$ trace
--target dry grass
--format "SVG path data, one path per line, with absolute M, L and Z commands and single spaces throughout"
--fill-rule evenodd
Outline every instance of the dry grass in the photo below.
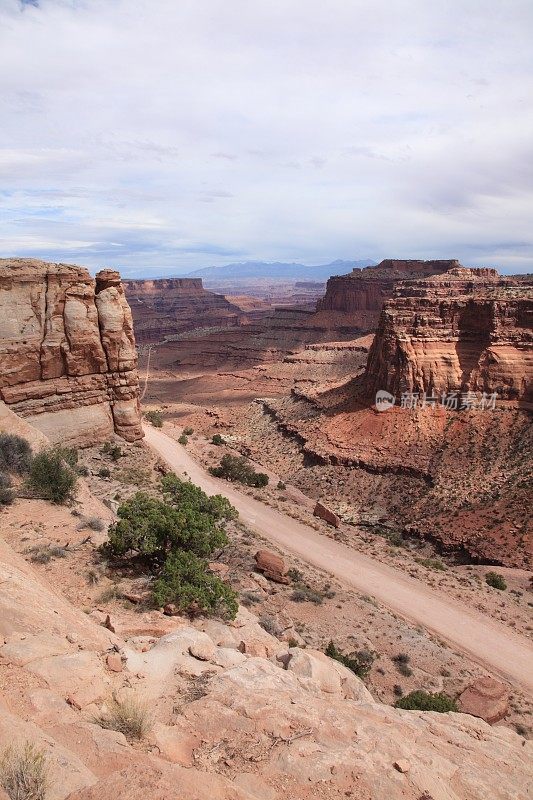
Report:
M 11 800 L 45 800 L 48 786 L 46 758 L 43 752 L 27 741 L 24 746 L 20 748 L 10 747 L 5 750 L 0 757 L 0 784 Z
M 146 704 L 136 697 L 129 697 L 122 700 L 113 700 L 108 704 L 108 708 L 106 712 L 94 718 L 94 721 L 103 728 L 117 731 L 124 734 L 125 738 L 140 740 L 144 738 L 149 732 L 153 725 L 153 718 Z

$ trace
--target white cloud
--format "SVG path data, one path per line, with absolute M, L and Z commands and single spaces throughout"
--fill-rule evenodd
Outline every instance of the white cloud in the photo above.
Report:
M 159 273 L 248 258 L 322 262 L 335 258 L 426 256 L 460 257 L 467 264 L 495 263 L 509 270 L 532 270 L 533 81 L 530 36 L 533 8 L 529 0 L 441 0 L 437 4 L 419 0 L 238 0 L 42 0 L 36 5 L 0 0 L 0 230 L 5 255 L 42 252 L 43 257 L 75 259 L 94 267 L 109 264 Z

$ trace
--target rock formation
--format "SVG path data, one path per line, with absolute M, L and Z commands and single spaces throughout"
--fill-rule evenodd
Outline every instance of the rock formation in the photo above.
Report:
M 410 278 L 421 278 L 445 272 L 451 268 L 461 266 L 457 260 L 434 260 L 430 261 L 387 259 L 375 266 L 354 269 L 349 275 L 335 276 L 328 279 L 325 296 L 317 303 L 317 311 L 332 311 L 365 315 L 371 328 L 376 326 L 384 301 L 392 296 L 395 285 L 400 281 Z
M 5 672 L 0 707 L 0 754 L 9 746 L 22 747 L 27 742 L 42 750 L 46 760 L 50 800 L 181 800 L 276 800 L 288 796 L 305 800 L 354 796 L 367 800 L 438 798 L 481 800 L 526 797 L 532 778 L 532 743 L 506 727 L 492 728 L 484 721 L 465 714 L 402 711 L 375 701 L 362 682 L 347 667 L 315 650 L 288 646 L 262 629 L 256 617 L 242 607 L 234 621 L 166 619 L 156 610 L 131 616 L 117 608 L 116 634 L 98 624 L 98 612 L 84 615 L 38 577 L 34 569 L 0 539 L 0 665 Z M 141 745 L 130 743 L 121 731 L 102 729 L 94 720 L 104 713 L 111 696 L 134 703 L 140 697 L 152 716 L 150 729 Z M 109 655 L 120 655 L 121 671 L 108 668 Z M 493 764 L 498 763 L 498 780 L 494 780 Z
M 109 437 L 114 431 L 130 442 L 142 437 L 138 392 L 135 343 L 131 313 L 117 272 L 103 269 L 94 281 L 85 269 L 76 266 L 21 259 L 1 259 L 0 264 L 0 398 L 17 414 L 26 418 L 53 441 L 76 444 L 85 444 Z
M 124 281 L 125 292 L 132 311 L 136 338 L 139 343 L 160 342 L 166 337 L 197 329 L 238 326 L 246 314 L 238 303 L 232 303 L 223 296 L 204 289 L 200 278 L 170 278 L 149 280 L 130 280 Z
M 533 282 L 516 281 L 499 277 L 497 270 L 454 268 L 444 274 L 423 280 L 406 281 L 397 285 L 394 297 L 385 304 L 379 327 L 370 352 L 366 372 L 370 396 L 381 388 L 398 397 L 403 392 L 441 395 L 452 392 L 497 392 L 498 398 L 531 401 L 533 397 Z

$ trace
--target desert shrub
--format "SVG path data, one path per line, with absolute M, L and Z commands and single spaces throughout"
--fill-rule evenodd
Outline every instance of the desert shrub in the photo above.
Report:
M 267 485 L 269 480 L 265 473 L 258 473 L 245 457 L 227 454 L 222 457 L 219 467 L 211 467 L 209 472 L 216 477 L 223 478 L 229 480 L 239 482 L 246 485 L 256 487 L 263 487 Z
M 409 667 L 410 657 L 407 653 L 400 653 L 392 657 L 392 661 L 394 661 L 400 674 L 406 677 L 411 677 L 413 673 L 412 669 Z
M 5 791 L 11 800 L 45 800 L 48 784 L 48 771 L 44 751 L 38 749 L 28 741 L 22 748 L 8 747 L 0 756 L 0 785 Z
M 343 653 L 336 646 L 333 641 L 330 641 L 325 651 L 326 655 L 342 664 L 349 669 L 360 678 L 366 677 L 370 671 L 374 660 L 374 654 L 367 650 L 363 650 L 347 655 Z
M 298 584 L 294 589 L 290 597 L 294 602 L 311 602 L 317 605 L 322 604 L 324 599 L 322 594 L 308 586 L 304 584 Z
M 395 707 L 408 710 L 433 711 L 444 713 L 449 712 L 457 712 L 458 708 L 455 700 L 444 693 L 429 693 L 422 690 L 416 690 L 401 698 L 396 701 Z
M 64 458 L 65 450 L 61 448 L 48 448 L 35 455 L 31 463 L 28 479 L 28 488 L 38 496 L 58 504 L 63 503 L 72 498 L 75 490 L 77 478 L 76 473 Z
M 102 447 L 101 452 L 106 455 L 109 455 L 112 461 L 118 461 L 124 454 L 120 446 L 116 445 L 115 446 L 112 442 L 106 441 Z
M 60 546 L 46 545 L 39 545 L 31 548 L 27 551 L 30 556 L 30 560 L 35 563 L 45 564 L 49 563 L 52 559 L 59 558 L 65 558 L 67 554 L 66 548 Z
M 214 434 L 212 437 L 211 441 L 213 445 L 220 446 L 224 444 L 224 442 L 223 437 L 219 434 Z
M 191 427 L 185 427 L 183 430 L 183 434 L 188 437 L 192 436 L 194 432 L 194 429 Z
M 279 480 L 277 484 L 277 489 L 280 490 L 284 490 L 286 489 L 286 485 L 283 481 Z
M 71 467 L 74 469 L 77 465 L 79 456 L 76 448 L 61 447 L 59 446 L 54 449 L 61 455 L 63 460 Z
M 29 443 L 23 438 L 14 434 L 0 433 L 0 471 L 11 472 L 22 474 L 28 472 L 32 458 L 32 453 Z
M 160 429 L 163 425 L 163 416 L 161 411 L 151 410 L 145 412 L 144 417 L 155 427 Z
M 115 699 L 109 702 L 107 711 L 94 718 L 94 722 L 103 728 L 118 731 L 129 739 L 141 740 L 148 734 L 153 725 L 153 720 L 147 704 L 132 695 L 120 700 Z
M 485 574 L 485 579 L 486 583 L 493 588 L 500 590 L 506 590 L 507 586 L 506 582 L 504 578 L 501 574 L 492 571 Z
M 10 476 L 6 473 L 0 472 L 0 505 L 10 505 L 13 501 L 15 497 L 15 491 L 11 488 L 12 484 Z
M 421 565 L 433 570 L 440 571 L 446 571 L 447 569 L 446 565 L 442 561 L 438 559 L 424 558 L 415 558 L 415 561 Z
M 105 478 L 109 478 L 111 475 L 109 468 L 105 467 L 103 467 L 99 469 L 98 473 L 98 477 Z
M 223 580 L 209 572 L 207 564 L 204 559 L 199 558 L 192 552 L 174 551 L 166 560 L 161 573 L 154 583 L 153 588 L 153 598 L 156 605 L 163 606 L 169 603 L 174 604 L 178 610 L 218 615 L 234 620 L 238 610 L 237 594 Z
M 274 617 L 268 614 L 261 614 L 259 618 L 259 623 L 262 628 L 268 633 L 273 636 L 279 638 L 283 632 L 283 630 L 280 625 Z
M 288 577 L 290 577 L 292 581 L 298 583 L 302 581 L 304 576 L 303 577 L 303 573 L 299 570 L 295 568 L 290 568 L 287 573 Z
M 97 517 L 92 517 L 90 518 L 83 518 L 77 526 L 77 530 L 89 529 L 94 531 L 99 532 L 104 530 L 105 526 L 101 519 Z
M 261 597 L 257 593 L 252 590 L 245 590 L 241 595 L 241 602 L 245 607 L 249 607 L 255 604 L 262 603 Z
M 184 446 L 185 445 L 187 445 L 188 441 L 187 435 L 183 434 L 178 438 L 178 443 Z
M 402 697 L 404 693 L 402 688 L 400 684 L 395 684 L 393 688 L 394 695 L 397 697 Z
M 88 477 L 90 473 L 88 467 L 85 465 L 77 465 L 76 470 L 77 474 L 82 477 Z

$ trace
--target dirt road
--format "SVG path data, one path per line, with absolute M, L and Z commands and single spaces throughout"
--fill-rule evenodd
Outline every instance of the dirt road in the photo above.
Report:
M 320 534 L 311 528 L 238 491 L 228 482 L 214 478 L 192 459 L 187 450 L 162 431 L 145 426 L 146 442 L 177 473 L 185 474 L 209 494 L 224 494 L 238 510 L 243 522 L 264 537 L 306 562 L 331 574 L 348 587 L 369 595 L 406 619 L 422 626 L 450 644 L 455 649 L 467 654 L 477 663 L 533 695 L 533 645 L 525 639 L 473 609 L 445 596 L 387 565 L 379 562 L 349 547 Z

